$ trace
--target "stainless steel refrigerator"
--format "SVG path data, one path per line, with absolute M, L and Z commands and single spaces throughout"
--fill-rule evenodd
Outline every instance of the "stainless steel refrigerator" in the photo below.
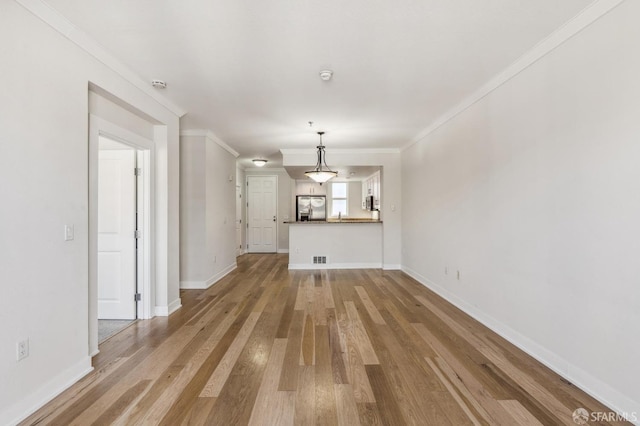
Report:
M 326 196 L 296 196 L 296 209 L 297 221 L 322 221 L 326 220 Z

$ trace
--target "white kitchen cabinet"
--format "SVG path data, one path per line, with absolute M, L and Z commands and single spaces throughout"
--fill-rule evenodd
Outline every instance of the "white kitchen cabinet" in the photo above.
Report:
M 327 183 L 321 185 L 311 180 L 296 180 L 296 195 L 326 195 L 326 187 Z
M 381 197 L 381 180 L 380 173 L 379 171 L 362 181 L 362 208 L 366 210 L 366 196 L 374 196 L 374 209 L 380 209 Z

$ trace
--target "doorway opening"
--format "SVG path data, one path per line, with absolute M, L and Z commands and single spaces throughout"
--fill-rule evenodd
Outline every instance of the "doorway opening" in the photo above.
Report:
M 98 354 L 98 344 L 130 325 L 139 318 L 151 318 L 151 294 L 152 184 L 153 179 L 152 160 L 152 142 L 99 118 L 90 116 L 90 175 L 89 292 L 89 351 L 91 356 Z
M 98 320 L 137 320 L 136 294 L 137 290 L 137 216 L 137 163 L 136 158 L 138 153 L 136 149 L 100 134 L 99 141 L 98 185 L 98 254 L 97 264 L 98 280 Z
M 138 225 L 137 221 L 138 211 L 137 207 L 138 161 L 139 151 L 133 147 L 117 141 L 104 135 L 98 135 L 98 257 L 97 262 L 98 284 L 98 342 L 100 343 L 125 328 L 137 319 L 136 299 L 139 295 L 137 277 L 138 264 L 137 253 Z

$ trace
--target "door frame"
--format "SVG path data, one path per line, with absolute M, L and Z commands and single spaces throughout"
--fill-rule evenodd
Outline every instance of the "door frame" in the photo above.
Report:
M 279 208 L 280 208 L 278 200 L 279 198 L 279 176 L 276 174 L 248 174 L 245 178 L 244 186 L 246 195 L 244 201 L 246 209 L 245 210 L 245 229 L 247 230 L 245 243 L 246 245 L 246 253 L 252 253 L 250 250 L 249 234 L 248 230 L 249 220 L 249 209 L 247 204 L 249 200 L 249 191 L 247 190 L 249 181 L 250 178 L 259 177 L 275 177 L 276 184 L 275 187 L 275 207 L 276 212 L 275 241 L 275 252 L 273 253 L 278 253 L 279 239 L 279 226 L 278 222 L 279 214 Z
M 235 192 L 236 200 L 236 215 L 234 221 L 236 225 L 236 258 L 244 253 L 243 247 L 243 240 L 242 236 L 244 223 L 241 222 L 243 217 L 242 212 L 242 207 L 245 199 L 243 196 L 242 185 L 241 183 L 236 185 L 236 194 Z M 238 224 L 240 233 L 239 237 L 239 246 L 237 241 L 238 237 L 237 233 L 238 231 Z M 240 223 L 237 223 L 239 217 L 240 219 Z M 237 208 L 239 204 L 239 209 Z
M 89 249 L 89 269 L 88 286 L 89 306 L 88 311 L 89 333 L 89 355 L 94 356 L 99 352 L 98 345 L 97 279 L 97 240 L 98 230 L 97 226 L 98 212 L 98 167 L 99 137 L 103 136 L 137 149 L 137 167 L 142 168 L 142 174 L 138 180 L 136 186 L 137 198 L 136 203 L 138 212 L 137 229 L 141 231 L 141 236 L 138 240 L 138 249 L 136 253 L 136 266 L 137 292 L 141 294 L 141 300 L 136 303 L 137 319 L 147 319 L 153 317 L 151 290 L 155 260 L 154 244 L 155 238 L 153 219 L 155 215 L 155 208 L 154 185 L 155 179 L 154 166 L 155 162 L 154 143 L 150 140 L 110 122 L 94 115 L 89 114 L 89 195 L 89 231 L 88 235 Z

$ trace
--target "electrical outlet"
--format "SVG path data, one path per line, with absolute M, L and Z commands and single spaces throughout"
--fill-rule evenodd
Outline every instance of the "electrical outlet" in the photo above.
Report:
M 217 256 L 214 255 L 213 258 L 213 262 L 216 263 L 217 261 Z
M 29 341 L 27 338 L 26 340 L 18 341 L 16 345 L 16 351 L 17 361 L 19 361 L 29 356 Z
M 296 248 L 295 251 L 297 253 L 299 253 L 299 248 Z
M 460 272 L 461 271 L 457 270 L 457 280 L 460 280 Z
M 448 275 L 448 268 L 449 267 L 445 266 L 444 271 L 445 275 Z

